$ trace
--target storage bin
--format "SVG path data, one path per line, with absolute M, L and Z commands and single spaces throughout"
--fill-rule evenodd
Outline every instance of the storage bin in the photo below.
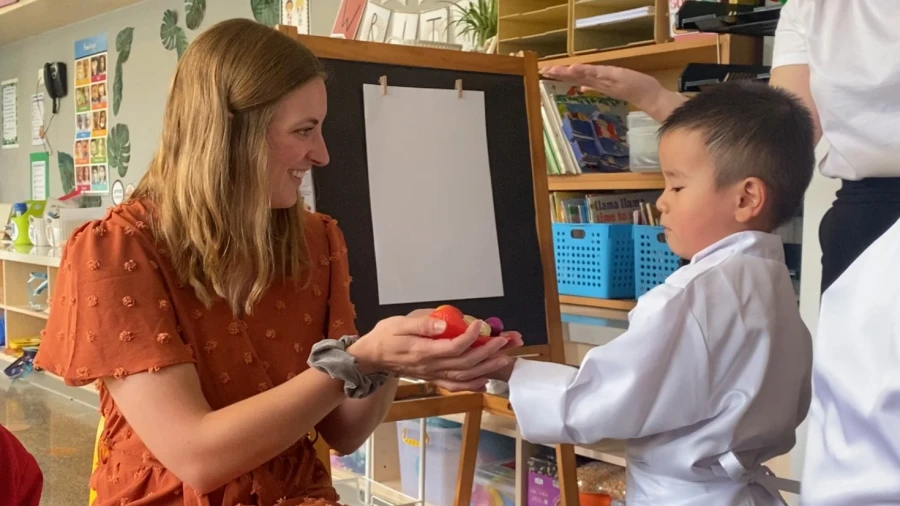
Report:
M 476 470 L 470 506 L 515 506 L 515 475 L 514 464 L 489 464 Z
M 628 131 L 627 136 L 629 147 L 629 167 L 632 172 L 660 172 L 660 167 L 658 155 L 658 139 L 657 132 L 661 124 L 649 117 L 646 113 L 636 111 L 628 114 L 627 119 Z
M 639 297 L 656 286 L 665 282 L 666 278 L 677 270 L 680 266 L 681 259 L 673 253 L 666 242 L 664 228 L 657 226 L 636 225 L 632 227 L 633 235 L 635 273 L 634 278 L 634 289 L 635 297 Z
M 425 454 L 425 501 L 430 506 L 453 506 L 457 479 L 462 437 L 462 426 L 458 423 L 435 417 L 426 420 Z M 420 420 L 397 421 L 401 483 L 401 493 L 414 498 L 419 496 L 418 490 L 419 478 L 419 450 L 422 440 L 420 433 Z M 515 461 L 515 440 L 483 430 L 480 433 L 476 465 L 482 467 L 493 463 Z
M 364 445 L 354 452 L 348 455 L 339 455 L 335 452 L 332 451 L 330 458 L 331 465 L 333 469 L 344 470 L 359 475 L 365 475 L 366 446 Z
M 555 261 L 559 294 L 566 295 L 610 299 L 633 297 L 635 289 L 634 272 L 634 251 L 632 235 L 632 225 L 624 224 L 578 224 L 554 223 L 553 230 Z

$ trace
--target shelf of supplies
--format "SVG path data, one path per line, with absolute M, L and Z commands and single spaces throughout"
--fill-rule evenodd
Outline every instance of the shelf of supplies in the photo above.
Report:
M 137 3 L 142 0 L 19 0 L 18 2 L 5 7 L 0 8 L 0 46 L 8 44 L 58 28 L 76 23 L 118 9 Z
M 691 63 L 686 66 L 678 81 L 678 92 L 700 92 L 710 87 L 724 82 L 736 80 L 753 80 L 766 83 L 769 81 L 771 68 L 767 66 L 755 65 L 730 65 L 703 63 Z
M 559 299 L 561 304 L 565 304 L 590 307 L 624 311 L 629 311 L 636 306 L 636 300 L 624 300 L 602 299 L 564 295 L 560 295 Z
M 513 21 L 517 21 L 533 23 L 562 23 L 564 26 L 568 19 L 568 4 L 560 4 L 529 11 L 504 15 L 499 17 L 500 22 Z
M 623 67 L 642 72 L 648 72 L 672 68 L 682 68 L 689 63 L 698 62 L 708 62 L 715 63 L 719 62 L 720 50 L 725 43 L 731 41 L 731 34 L 719 37 L 713 34 L 695 36 L 685 40 L 678 40 L 656 44 L 644 45 L 561 58 L 547 59 L 539 61 L 539 67 L 545 67 L 554 65 L 591 64 L 599 64 Z
M 662 175 L 658 172 L 646 173 L 622 172 L 624 173 L 602 173 L 571 175 L 558 175 L 548 176 L 550 191 L 575 191 L 598 190 L 636 190 L 663 189 L 665 185 Z
M 596 444 L 575 446 L 575 453 L 593 459 L 624 467 L 626 463 L 624 442 L 616 440 L 605 440 Z M 519 433 L 515 419 L 489 413 L 483 413 L 481 429 L 513 438 L 519 437 Z M 440 417 L 463 424 L 465 414 L 455 414 Z
M 42 311 L 37 311 L 33 309 L 28 306 L 20 305 L 14 305 L 0 304 L 0 309 L 3 309 L 12 312 L 30 316 L 46 320 L 49 318 L 49 313 Z
M 737 4 L 727 4 L 699 1 L 686 1 L 676 14 L 676 24 L 681 29 L 705 32 L 736 34 L 756 36 L 773 36 L 780 17 L 781 5 L 759 7 Z

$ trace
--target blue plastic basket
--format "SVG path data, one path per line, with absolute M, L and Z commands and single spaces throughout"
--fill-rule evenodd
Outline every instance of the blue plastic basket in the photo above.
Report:
M 610 299 L 633 297 L 635 288 L 634 277 L 634 252 L 631 225 L 625 224 L 576 224 L 554 223 L 553 229 L 555 261 L 559 294 L 566 295 Z
M 635 297 L 639 297 L 656 286 L 665 282 L 666 278 L 678 269 L 680 265 L 680 258 L 672 252 L 666 241 L 663 227 L 640 225 L 632 226 L 635 267 L 634 286 Z

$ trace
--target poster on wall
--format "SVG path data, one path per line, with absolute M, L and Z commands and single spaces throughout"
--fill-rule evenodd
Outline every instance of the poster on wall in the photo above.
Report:
M 282 0 L 282 24 L 297 27 L 299 34 L 310 34 L 310 6 L 311 0 Z
M 342 0 L 341 4 L 332 29 L 332 37 L 348 39 L 355 39 L 366 5 L 366 0 Z
M 74 144 L 76 188 L 86 194 L 104 194 L 109 192 L 109 177 L 107 161 L 108 109 L 108 56 L 107 35 L 103 33 L 75 42 L 75 116 L 76 132 Z
M 4 149 L 10 149 L 18 147 L 17 91 L 18 79 L 11 79 L 0 82 L 0 111 L 2 111 L 2 118 L 0 118 L 2 125 L 2 141 L 0 141 L 0 146 Z

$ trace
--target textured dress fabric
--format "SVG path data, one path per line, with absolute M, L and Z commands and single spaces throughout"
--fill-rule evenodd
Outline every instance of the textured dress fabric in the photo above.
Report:
M 311 440 L 305 437 L 278 456 L 210 494 L 200 495 L 180 480 L 155 458 L 126 420 L 99 378 L 157 372 L 164 367 L 180 364 L 193 364 L 197 371 L 204 396 L 214 411 L 279 385 L 306 370 L 311 346 L 322 339 L 356 333 L 345 242 L 335 219 L 311 212 L 305 216 L 305 230 L 312 266 L 308 283 L 276 280 L 250 315 L 236 319 L 225 301 L 217 301 L 209 309 L 202 304 L 191 287 L 180 282 L 169 260 L 169 253 L 153 237 L 147 204 L 133 200 L 109 211 L 103 219 L 89 222 L 75 231 L 65 247 L 52 296 L 50 316 L 36 360 L 37 366 L 63 378 L 67 384 L 75 386 L 98 382 L 101 410 L 106 420 L 99 444 L 99 464 L 90 481 L 97 493 L 96 506 L 144 505 L 148 506 L 329 505 L 338 500 L 327 471 L 317 457 Z

